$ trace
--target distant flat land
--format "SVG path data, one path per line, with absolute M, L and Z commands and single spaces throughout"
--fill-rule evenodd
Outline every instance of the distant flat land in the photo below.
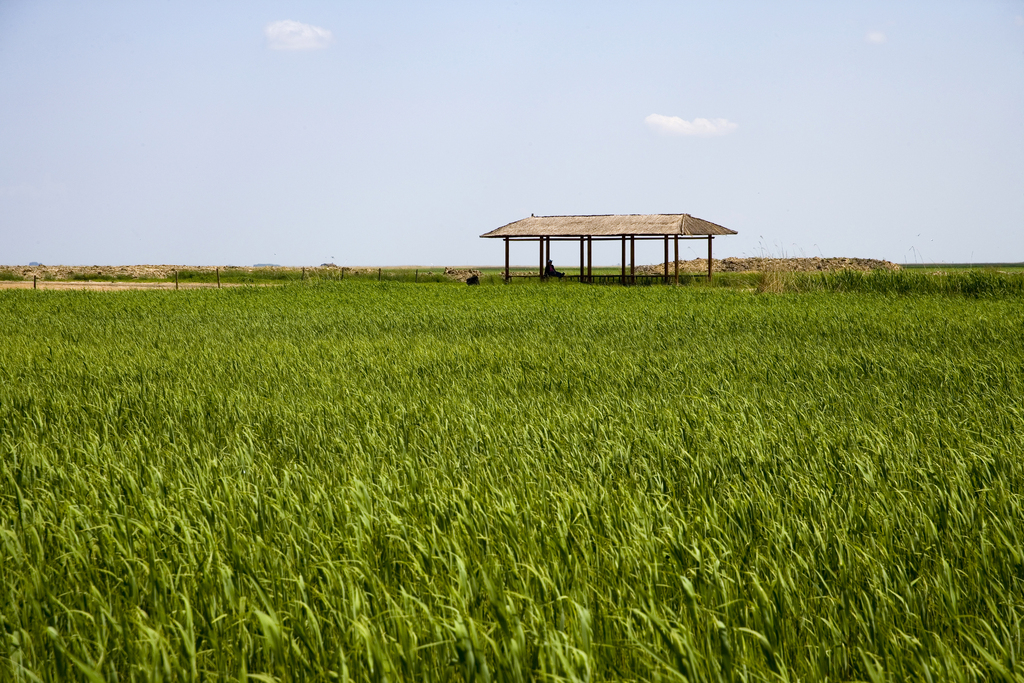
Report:
M 0 289 L 74 289 L 100 291 L 183 289 L 253 285 L 285 284 L 290 282 L 351 279 L 422 283 L 437 282 L 463 282 L 472 275 L 479 275 L 483 284 L 503 282 L 503 266 L 424 266 L 354 267 L 325 264 L 318 266 L 199 266 L 162 265 L 80 266 L 0 266 Z M 946 264 L 898 264 L 882 260 L 855 258 L 727 258 L 711 261 L 717 286 L 748 288 L 756 287 L 759 274 L 807 276 L 856 272 L 865 274 L 906 272 L 922 276 L 941 276 L 974 272 L 1011 276 L 1024 275 L 1024 263 Z M 678 270 L 682 284 L 698 284 L 707 271 L 706 259 L 679 260 Z M 650 284 L 665 272 L 665 264 L 637 264 L 634 274 Z M 591 274 L 606 276 L 620 274 L 621 265 L 593 266 Z M 579 263 L 562 262 L 555 265 L 558 270 L 570 276 L 579 275 Z M 510 266 L 511 275 L 537 275 L 536 265 Z M 676 264 L 670 261 L 667 268 L 671 277 L 676 273 Z M 516 284 L 530 282 L 528 278 L 516 277 Z
M 173 281 L 111 281 L 96 280 L 92 281 L 58 280 L 40 280 L 35 283 L 31 279 L 15 281 L 0 281 L 0 289 L 27 289 L 64 290 L 115 291 L 149 289 L 176 289 Z M 210 288 L 217 288 L 216 283 L 207 283 L 185 282 L 178 285 L 179 289 Z M 224 282 L 221 287 L 232 287 L 245 286 L 239 283 Z M 251 283 L 255 285 L 264 283 Z

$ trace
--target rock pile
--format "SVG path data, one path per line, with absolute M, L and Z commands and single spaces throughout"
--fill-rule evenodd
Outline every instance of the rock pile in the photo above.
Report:
M 810 258 L 773 258 L 754 257 L 742 258 L 712 259 L 712 272 L 820 272 L 844 270 L 866 271 L 877 270 L 901 270 L 899 265 L 889 261 L 873 259 L 835 257 L 831 258 L 814 257 Z M 707 273 L 707 259 L 679 260 L 679 269 L 681 273 Z M 661 275 L 664 271 L 664 264 L 637 266 L 636 273 L 644 275 Z M 668 264 L 670 276 L 674 271 L 674 264 L 670 260 Z
M 12 273 L 30 279 L 34 276 L 41 280 L 72 280 L 78 277 L 149 279 L 169 279 L 174 277 L 175 271 L 185 271 L 214 274 L 217 266 L 163 265 L 91 266 L 74 266 L 60 265 L 54 266 L 38 265 L 36 266 L 0 266 L 0 272 Z M 264 271 L 294 271 L 294 268 L 274 267 L 257 267 L 220 266 L 222 275 L 229 272 L 240 273 L 250 273 L 257 270 Z
M 43 281 L 66 281 L 78 279 L 119 279 L 162 280 L 173 279 L 175 271 L 207 274 L 213 277 L 217 266 L 157 265 L 105 266 L 55 266 L 37 265 L 33 266 L 0 266 L 0 274 L 8 274 L 28 280 L 34 276 Z M 379 269 L 375 267 L 340 267 L 332 263 L 325 263 L 318 267 L 308 267 L 304 269 L 306 277 L 328 276 L 334 279 L 349 275 L 377 275 Z M 256 271 L 266 274 L 282 272 L 296 275 L 301 272 L 302 268 L 271 266 L 220 266 L 221 275 L 238 274 L 250 274 Z M 473 276 L 481 277 L 482 272 L 476 269 L 444 267 L 443 275 L 454 280 L 464 281 Z M 434 274 L 435 270 L 422 270 L 419 275 L 430 276 Z M 396 270 L 384 268 L 385 274 Z M 412 269 L 404 269 L 411 274 Z
M 445 267 L 444 272 L 445 277 L 455 280 L 465 281 L 471 277 L 476 276 L 478 279 L 482 272 L 476 269 L 460 269 L 448 267 Z

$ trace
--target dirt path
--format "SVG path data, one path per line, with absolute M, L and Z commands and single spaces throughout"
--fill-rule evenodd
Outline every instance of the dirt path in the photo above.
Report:
M 171 282 L 101 282 L 79 281 L 39 281 L 34 285 L 37 290 L 73 290 L 110 291 L 175 289 L 175 283 Z M 33 289 L 33 281 L 0 281 L 0 289 Z M 198 289 L 217 288 L 217 283 L 183 283 L 178 285 L 178 289 Z M 266 283 L 255 284 L 223 283 L 221 287 L 260 286 L 274 286 Z

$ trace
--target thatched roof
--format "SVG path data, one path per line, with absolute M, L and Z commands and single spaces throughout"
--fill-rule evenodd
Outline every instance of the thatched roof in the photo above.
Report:
M 480 236 L 485 238 L 558 236 L 577 237 L 587 236 L 654 235 L 725 235 L 738 234 L 734 230 L 685 214 L 635 215 L 532 216 L 501 227 Z

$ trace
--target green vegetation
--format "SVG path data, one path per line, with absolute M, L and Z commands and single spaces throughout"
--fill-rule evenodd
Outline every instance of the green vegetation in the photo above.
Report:
M 864 292 L 901 294 L 935 294 L 981 296 L 1018 296 L 1024 293 L 1024 269 L 1008 264 L 983 267 L 910 267 L 901 271 L 885 271 L 789 272 L 785 271 L 716 273 L 710 286 L 703 273 L 680 273 L 680 286 L 732 288 L 775 293 L 821 291 Z M 435 283 L 464 284 L 464 278 L 447 276 L 443 268 L 366 268 L 312 267 L 308 268 L 280 267 L 247 268 L 228 266 L 220 268 L 220 282 L 226 285 L 278 285 L 291 283 L 356 281 L 430 284 Z M 67 280 L 86 282 L 157 282 L 174 283 L 173 272 L 166 278 L 78 270 L 67 275 Z M 217 273 L 212 269 L 182 269 L 177 272 L 180 285 L 211 285 L 217 282 Z M 619 285 L 620 267 L 594 267 L 592 273 L 598 285 Z M 537 285 L 536 268 L 511 268 L 512 285 Z M 503 280 L 503 267 L 479 268 L 481 284 L 500 284 Z M 637 274 L 633 284 L 643 286 L 662 284 L 662 276 Z M 0 280 L 23 280 L 22 274 L 0 267 Z M 578 268 L 565 268 L 567 276 L 578 276 Z M 544 283 L 549 285 L 559 283 L 553 279 Z M 45 275 L 41 279 L 45 281 L 52 278 Z
M 874 271 L 866 273 L 847 270 L 821 273 L 785 273 L 781 272 L 757 274 L 757 288 L 763 291 L 809 292 L 813 291 L 856 292 L 909 295 L 914 294 L 932 294 L 974 297 L 1024 297 L 1024 273 L 1001 273 L 994 271 L 974 270 L 954 271 L 947 273 L 926 273 L 907 270 L 897 271 Z
M 128 275 L 116 275 L 99 273 L 83 272 L 74 272 L 67 278 L 71 281 L 82 282 L 157 282 L 164 281 L 159 278 L 139 278 Z
M 225 284 L 241 284 L 282 283 L 301 280 L 301 269 L 278 267 L 263 267 L 255 269 L 245 269 L 225 268 L 220 271 L 220 281 Z M 206 271 L 183 269 L 178 271 L 178 280 L 182 283 L 216 283 L 218 274 L 214 271 Z M 167 281 L 174 281 L 173 274 Z
M 715 273 L 710 285 L 703 274 L 680 273 L 680 285 L 702 287 L 753 289 L 758 291 L 779 293 L 824 292 L 856 292 L 886 294 L 932 294 L 977 297 L 1024 296 L 1024 271 L 1002 270 L 987 268 L 954 270 L 940 272 L 915 270 L 886 271 L 880 270 L 865 272 L 850 270 L 826 272 L 790 272 L 784 271 Z M 592 271 L 594 275 L 605 276 L 604 283 L 618 284 L 619 269 L 603 268 Z M 637 284 L 661 284 L 661 276 L 637 276 Z M 486 276 L 496 282 L 502 281 L 498 269 L 484 271 Z M 536 281 L 526 278 L 513 278 L 513 283 L 527 283 Z
M 905 264 L 901 267 L 907 269 L 926 270 L 931 272 L 938 271 L 980 270 L 1001 272 L 1024 272 L 1024 262 L 1018 262 L 1016 263 L 982 263 L 978 264 L 958 263 L 927 263 Z
M 421 283 L 454 281 L 444 275 L 444 269 L 422 270 L 403 268 L 382 269 L 364 268 L 354 270 L 350 268 L 316 268 L 306 269 L 282 266 L 247 269 L 228 267 L 220 269 L 220 279 L 223 284 L 280 284 L 305 281 L 330 282 L 338 282 L 347 280 Z M 214 283 L 218 280 L 216 272 L 211 270 L 195 270 L 183 269 L 178 272 L 179 283 Z M 174 282 L 173 275 L 164 281 Z
M 1021 622 L 1024 610 L 1024 309 L 1018 290 L 903 295 L 842 291 L 861 279 L 823 278 L 830 291 L 769 295 L 718 287 L 591 287 L 560 283 L 478 287 L 362 281 L 294 283 L 283 287 L 117 292 L 7 290 L 0 295 L 0 677 L 5 680 L 691 680 L 1021 680 Z
M 354 270 L 346 268 L 344 274 L 340 268 L 332 271 L 325 271 L 321 270 L 310 273 L 308 279 L 321 282 L 338 282 L 343 281 L 421 283 L 425 284 L 434 283 L 464 284 L 463 280 L 454 279 L 446 276 L 443 267 L 432 269 L 398 268 L 386 269 L 375 269 L 371 268 Z M 496 283 L 500 282 L 500 278 L 494 277 L 491 282 Z

